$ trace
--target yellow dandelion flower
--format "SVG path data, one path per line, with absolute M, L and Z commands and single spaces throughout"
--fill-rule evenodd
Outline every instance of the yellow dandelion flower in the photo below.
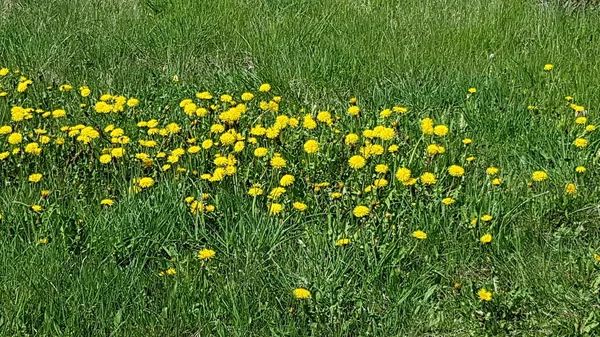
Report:
M 424 231 L 420 230 L 419 230 L 412 232 L 412 236 L 417 239 L 422 240 L 427 239 L 427 235 Z
M 214 250 L 205 248 L 198 252 L 198 259 L 201 260 L 208 260 L 212 258 L 216 255 L 216 252 Z

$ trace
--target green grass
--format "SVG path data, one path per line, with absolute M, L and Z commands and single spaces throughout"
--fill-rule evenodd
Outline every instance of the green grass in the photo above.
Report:
M 268 144 L 284 154 L 297 181 L 285 198 L 287 210 L 279 217 L 265 212 L 266 199 L 254 200 L 245 194 L 251 183 L 262 182 L 267 194 L 278 173 L 252 159 L 251 149 L 239 157 L 238 174 L 219 184 L 209 184 L 192 175 L 143 170 L 134 157 L 119 165 L 99 166 L 100 151 L 111 144 L 104 134 L 89 148 L 71 141 L 61 150 L 45 144 L 42 157 L 12 156 L 0 163 L 4 183 L 0 196 L 0 336 L 395 336 L 598 335 L 600 273 L 593 254 L 600 251 L 598 163 L 599 137 L 592 132 L 586 149 L 577 151 L 571 144 L 579 132 L 565 96 L 586 107 L 590 123 L 596 123 L 600 96 L 600 12 L 592 9 L 565 9 L 558 3 L 541 4 L 535 1 L 429 1 L 345 0 L 167 1 L 5 0 L 0 3 L 0 68 L 19 69 L 35 83 L 24 95 L 13 91 L 18 75 L 0 78 L 10 95 L 0 101 L 0 123 L 28 130 L 45 127 L 55 140 L 60 126 L 82 123 L 101 129 L 113 122 L 132 138 L 128 156 L 138 151 L 137 140 L 145 137 L 134 124 L 153 118 L 185 125 L 183 134 L 160 143 L 165 151 L 184 146 L 188 137 L 204 138 L 209 120 L 192 129 L 178 102 L 202 90 L 239 95 L 266 82 L 283 98 L 280 113 L 296 116 L 325 109 L 344 117 L 336 125 L 343 134 L 379 125 L 379 110 L 396 105 L 408 106 L 410 112 L 399 120 L 401 153 L 385 160 L 392 171 L 389 188 L 374 197 L 354 194 L 374 180 L 373 168 L 352 174 L 345 161 L 358 150 L 349 150 L 327 129 L 282 137 L 282 145 Z M 420 136 L 419 121 L 426 116 L 450 127 L 451 133 L 441 141 L 448 151 L 429 166 L 441 179 L 435 187 L 407 189 L 392 177 L 396 168 L 410 164 L 415 174 L 425 170 L 424 147 L 432 141 Z M 78 104 L 92 106 L 103 92 L 140 98 L 140 107 L 119 115 L 101 115 Z M 66 121 L 45 120 L 36 115 L 26 128 L 10 120 L 11 105 L 68 110 Z M 349 191 L 340 202 L 331 202 L 325 193 L 311 193 L 310 183 L 344 180 Z M 191 215 L 183 198 L 208 192 L 217 212 L 200 216 Z M 208 154 L 199 157 L 183 156 L 181 166 L 204 173 L 215 169 Z M 156 186 L 139 194 L 130 193 L 131 179 L 146 175 L 156 177 Z M 351 213 L 353 207 L 373 200 L 382 203 L 367 219 L 357 220 Z M 456 162 L 467 167 L 467 177 L 456 184 L 442 172 Z M 316 161 L 301 151 L 307 137 L 320 139 L 322 148 Z M 349 97 L 357 97 L 364 114 L 359 123 L 346 115 Z M 485 167 L 498 166 L 504 181 L 500 188 L 490 187 Z M 527 187 L 533 170 L 548 170 L 550 180 Z M 304 215 L 291 212 L 291 202 L 303 197 L 310 207 Z M 492 223 L 470 228 L 469 220 L 487 213 L 494 215 Z M 312 291 L 311 300 L 293 299 L 292 289 L 303 286 Z M 195 255 L 205 246 L 216 251 L 215 259 L 200 262 Z M 476 292 L 484 287 L 493 291 L 492 302 L 479 302 Z M 572 181 L 580 188 L 577 197 L 565 196 L 564 185 Z M 71 82 L 75 90 L 69 94 L 45 88 Z M 458 204 L 444 209 L 439 201 L 450 192 Z M 76 94 L 80 85 L 88 85 L 94 93 L 85 99 Z M 428 232 L 428 240 L 418 241 L 410 235 L 417 228 Z M 477 241 L 486 232 L 494 233 L 494 242 L 484 246 Z M 26 182 L 33 172 L 45 173 L 41 184 Z M 100 200 L 111 196 L 116 202 L 112 208 L 100 207 Z M 341 236 L 353 239 L 348 247 L 334 246 Z M 27 208 L 37 202 L 46 210 L 36 214 Z M 586 175 L 575 175 L 576 165 L 586 165 Z M 0 152 L 12 150 L 1 135 Z M 472 147 L 462 146 L 462 137 L 474 138 Z M 157 276 L 171 266 L 177 275 Z M 40 189 L 52 190 L 47 199 L 40 199 Z M 556 66 L 550 73 L 542 70 L 547 62 Z M 469 155 L 478 157 L 472 165 L 464 162 Z M 275 119 L 268 116 L 262 121 L 268 126 Z M 479 91 L 467 99 L 469 87 Z

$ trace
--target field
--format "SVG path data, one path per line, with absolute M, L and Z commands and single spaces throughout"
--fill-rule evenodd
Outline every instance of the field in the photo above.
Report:
M 600 336 L 600 137 L 595 125 L 600 122 L 600 10 L 577 2 L 496 0 L 410 2 L 385 0 L 98 0 L 4 0 L 0 2 L 0 167 L 3 180 L 0 198 L 0 336 Z

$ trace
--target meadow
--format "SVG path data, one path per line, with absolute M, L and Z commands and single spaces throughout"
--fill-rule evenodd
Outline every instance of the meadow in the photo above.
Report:
M 600 335 L 600 209 L 598 111 L 600 98 L 600 10 L 583 2 L 494 0 L 413 2 L 384 0 L 196 0 L 4 0 L 0 2 L 0 171 L 4 182 L 0 194 L 0 336 L 589 336 Z

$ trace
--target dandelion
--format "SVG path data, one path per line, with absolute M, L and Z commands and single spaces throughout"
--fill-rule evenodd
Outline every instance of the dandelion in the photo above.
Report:
M 481 301 L 485 301 L 487 302 L 492 300 L 492 292 L 489 291 L 484 288 L 482 288 L 477 292 L 478 296 Z
M 543 67 L 544 71 L 550 71 L 555 67 L 551 64 L 545 64 L 544 69 Z
M 584 173 L 586 172 L 586 168 L 583 166 L 577 166 L 575 170 L 578 173 Z
M 319 150 L 319 143 L 315 140 L 309 140 L 304 143 L 304 151 L 310 154 L 315 153 Z
M 285 159 L 279 156 L 275 156 L 270 160 L 270 164 L 273 168 L 280 169 L 278 168 L 283 168 L 286 166 L 286 162 Z
M 492 220 L 494 218 L 491 215 L 487 214 L 486 214 L 482 216 L 481 219 L 484 222 L 488 222 Z
M 297 288 L 293 290 L 293 295 L 294 295 L 296 299 L 307 299 L 311 298 L 311 294 L 310 291 L 304 288 Z
M 197 256 L 199 260 L 208 260 L 213 258 L 216 254 L 217 253 L 213 250 L 204 248 L 205 249 L 203 249 L 199 251 Z
M 473 94 L 477 92 L 477 89 L 474 87 L 472 87 L 468 89 L 468 92 L 471 94 Z
M 104 154 L 99 157 L 99 159 L 100 163 L 104 164 L 108 164 L 112 160 L 112 156 L 109 154 Z
M 586 139 L 580 138 L 576 138 L 573 142 L 573 144 L 577 147 L 582 148 L 587 146 L 588 145 L 588 141 Z
M 8 143 L 12 145 L 16 145 L 21 143 L 23 139 L 23 136 L 19 133 L 13 133 L 9 135 L 8 139 Z
M 35 174 L 31 174 L 28 179 L 31 182 L 36 183 L 40 181 L 42 179 L 43 175 L 39 173 L 33 173 Z
M 114 205 L 114 201 L 111 199 L 102 199 L 100 203 L 101 205 L 108 206 L 112 206 Z
M 148 188 L 153 186 L 155 182 L 153 178 L 149 177 L 142 177 L 138 182 L 139 187 L 144 188 Z
M 569 183 L 565 185 L 565 192 L 570 195 L 574 195 L 577 194 L 577 189 L 576 185 L 572 183 Z
M 426 172 L 421 175 L 420 179 L 423 185 L 432 185 L 436 184 L 437 180 L 435 174 L 428 172 Z
M 546 180 L 548 177 L 547 173 L 544 171 L 536 171 L 532 173 L 532 178 L 534 181 L 539 182 Z
M 461 177 L 464 175 L 465 171 L 463 167 L 457 165 L 453 165 L 448 168 L 448 172 L 451 176 L 456 177 Z
M 468 138 L 464 138 L 462 141 L 462 142 L 464 145 L 468 145 L 472 143 L 472 139 Z
M 293 208 L 297 210 L 302 212 L 306 210 L 307 209 L 307 205 L 304 203 L 300 202 L 296 201 L 298 202 L 294 202 L 292 206 L 293 206 Z
M 351 240 L 347 238 L 344 238 L 337 240 L 335 244 L 337 246 L 345 246 L 350 244 Z
M 270 214 L 275 215 L 276 215 L 282 212 L 283 208 L 283 205 L 278 203 L 274 203 L 269 206 L 269 210 Z
M 365 158 L 359 155 L 355 155 L 351 157 L 350 157 L 348 161 L 350 167 L 353 169 L 357 170 L 365 166 L 366 165 L 366 161 Z
M 483 244 L 486 244 L 491 242 L 492 240 L 492 235 L 488 233 L 486 233 L 480 238 L 480 242 Z
M 43 209 L 43 207 L 39 205 L 32 205 L 31 208 L 33 211 L 38 212 L 42 211 Z
M 356 206 L 353 210 L 353 213 L 355 217 L 361 218 L 369 214 L 370 213 L 370 209 L 368 207 L 359 205 L 360 206 Z
M 449 197 L 442 199 L 442 202 L 443 204 L 448 206 L 454 204 L 456 202 L 455 199 L 451 198 L 452 197 Z
M 449 130 L 447 126 L 445 125 L 438 125 L 434 127 L 434 134 L 437 136 L 446 136 Z
M 359 139 L 359 137 L 357 134 L 351 133 L 347 135 L 346 135 L 344 140 L 347 145 L 353 145 L 357 143 Z
M 289 186 L 293 184 L 295 180 L 294 176 L 289 174 L 285 174 L 280 180 L 280 185 L 285 187 Z
M 259 91 L 262 92 L 269 92 L 271 89 L 271 85 L 267 83 L 263 83 L 259 88 Z
M 397 170 L 395 175 L 397 179 L 401 182 L 405 182 L 410 180 L 411 178 L 411 170 L 407 168 L 403 167 Z
M 356 116 L 360 113 L 361 109 L 358 106 L 354 105 L 352 106 L 350 106 L 347 111 L 349 115 Z
M 421 130 L 423 134 L 430 135 L 434 134 L 434 121 L 430 118 L 426 118 L 421 121 Z
M 427 235 L 424 231 L 420 230 L 419 230 L 412 232 L 412 236 L 417 239 L 422 240 L 427 239 Z

